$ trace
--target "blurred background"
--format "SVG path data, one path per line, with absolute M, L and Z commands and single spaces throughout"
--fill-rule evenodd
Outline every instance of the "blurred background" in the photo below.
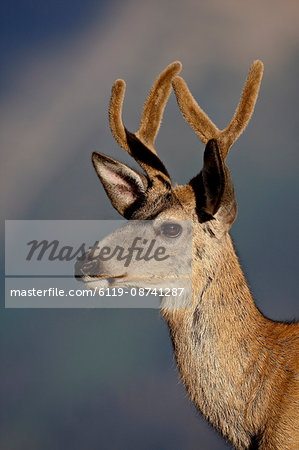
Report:
M 228 160 L 235 186 L 239 210 L 232 234 L 242 265 L 259 308 L 270 318 L 289 320 L 298 317 L 298 166 L 298 125 L 299 33 L 298 22 L 299 4 L 296 0 L 249 1 L 152 0 L 148 2 L 132 0 L 68 0 L 2 0 L 0 8 L 0 47 L 2 66 L 0 77 L 1 123 L 1 211 L 3 219 L 116 219 L 118 215 L 109 202 L 91 164 L 91 151 L 98 150 L 137 167 L 115 143 L 109 131 L 107 112 L 112 83 L 117 78 L 125 78 L 127 85 L 123 120 L 130 131 L 137 130 L 144 99 L 157 75 L 172 61 L 179 60 L 183 63 L 182 75 L 201 106 L 219 127 L 224 127 L 232 117 L 252 60 L 262 59 L 265 65 L 264 77 L 254 116 L 246 130 L 231 150 Z M 6 450 L 91 449 L 219 449 L 230 448 L 193 408 L 178 377 L 167 328 L 156 309 L 96 310 L 5 310 L 3 297 L 0 314 L 1 392 L 0 448 Z M 202 168 L 203 146 L 181 117 L 172 93 L 157 140 L 157 148 L 175 182 L 184 183 Z M 4 245 L 4 221 L 0 238 Z M 4 275 L 4 250 L 1 266 Z

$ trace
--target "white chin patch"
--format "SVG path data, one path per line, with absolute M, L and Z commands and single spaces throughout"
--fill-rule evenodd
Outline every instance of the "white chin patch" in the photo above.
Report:
M 102 278 L 96 279 L 98 278 L 85 277 L 83 280 L 84 283 L 88 288 L 93 289 L 98 289 L 96 290 L 102 289 L 106 289 L 109 287 L 109 283 L 107 279 Z

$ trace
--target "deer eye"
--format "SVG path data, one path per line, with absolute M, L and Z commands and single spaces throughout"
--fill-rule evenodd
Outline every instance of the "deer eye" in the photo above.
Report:
M 166 223 L 161 226 L 161 234 L 165 236 L 170 238 L 174 238 L 178 237 L 181 233 L 182 232 L 182 228 L 180 224 L 174 223 Z

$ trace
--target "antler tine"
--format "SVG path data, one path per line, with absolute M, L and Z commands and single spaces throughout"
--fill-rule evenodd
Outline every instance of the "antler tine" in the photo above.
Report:
M 154 146 L 154 142 L 159 129 L 165 107 L 171 91 L 172 84 L 172 80 L 180 71 L 182 66 L 180 62 L 174 62 L 167 67 L 159 76 L 153 86 L 144 105 L 140 126 L 138 131 L 134 134 L 127 131 L 122 122 L 122 108 L 126 85 L 124 81 L 120 79 L 116 80 L 113 86 L 110 104 L 109 115 L 110 127 L 113 135 L 119 145 L 135 159 L 151 178 L 158 172 L 169 178 L 167 171 L 157 156 Z
M 155 82 L 148 96 L 143 109 L 141 123 L 136 135 L 143 143 L 152 149 L 155 153 L 154 146 L 155 139 L 159 130 L 164 110 L 172 88 L 172 79 L 181 71 L 182 65 L 179 61 L 175 61 L 168 66 L 159 76 Z
M 233 117 L 229 125 L 221 132 L 219 142 L 223 159 L 225 159 L 231 146 L 245 129 L 252 115 L 258 95 L 263 74 L 263 63 L 259 60 L 255 60 L 251 66 L 248 77 L 245 84 L 239 104 Z
M 246 82 L 243 91 L 240 102 L 230 123 L 224 130 L 219 130 L 215 125 L 198 105 L 189 90 L 186 83 L 181 77 L 177 77 L 173 80 L 173 84 L 179 107 L 185 119 L 193 129 L 200 139 L 205 144 L 211 139 L 217 139 L 222 158 L 224 161 L 228 153 L 229 149 L 246 127 L 252 115 L 257 98 L 263 73 L 263 63 L 258 60 L 253 62 Z
M 126 83 L 121 79 L 117 79 L 112 87 L 112 91 L 109 110 L 109 118 L 110 128 L 113 135 L 118 144 L 126 151 L 130 154 L 131 152 L 127 143 L 125 128 L 122 121 L 122 108 L 125 92 L 126 87 Z
M 209 118 L 206 114 L 199 106 L 196 101 L 193 97 L 186 83 L 183 78 L 177 76 L 173 81 L 173 86 L 179 107 L 186 121 L 192 128 L 198 136 L 205 145 L 210 139 L 215 138 L 219 135 L 220 131 L 216 126 Z

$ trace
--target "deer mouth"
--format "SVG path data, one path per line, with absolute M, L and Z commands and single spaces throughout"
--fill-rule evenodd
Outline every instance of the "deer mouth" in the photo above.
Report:
M 127 278 L 127 274 L 117 275 L 115 275 L 111 276 L 111 274 L 107 274 L 95 275 L 88 274 L 78 277 L 76 275 L 76 278 L 79 278 L 87 284 L 90 282 L 100 281 L 102 280 L 107 282 L 109 286 L 109 287 L 116 283 L 116 280 L 124 278 Z
M 84 261 L 78 260 L 75 265 L 75 277 L 78 281 L 82 281 L 86 282 L 90 281 L 93 282 L 99 280 L 106 280 L 109 284 L 109 285 L 114 283 L 116 279 L 119 279 L 127 277 L 127 273 L 116 275 L 110 273 L 106 273 L 102 270 L 104 269 L 99 259 L 95 258 L 89 261 Z
M 127 274 L 122 274 L 124 275 L 120 275 L 112 276 L 111 278 L 111 275 L 106 278 L 110 286 L 115 284 L 116 282 L 116 280 L 120 279 L 127 278 Z

